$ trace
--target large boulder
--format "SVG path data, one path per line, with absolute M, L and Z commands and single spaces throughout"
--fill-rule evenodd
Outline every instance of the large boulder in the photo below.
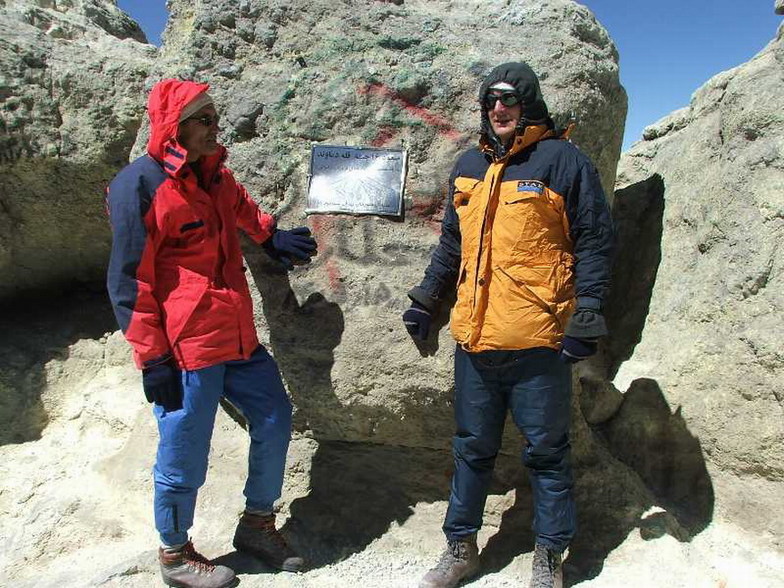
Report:
M 0 3 L 0 111 L 0 176 L 0 299 L 14 298 L 27 291 L 49 289 L 63 283 L 100 279 L 108 255 L 110 238 L 102 194 L 109 179 L 126 161 L 143 116 L 144 83 L 156 51 L 146 40 L 138 25 L 108 0 L 16 0 Z
M 610 304 L 615 335 L 606 348 L 607 374 L 620 390 L 630 390 L 609 428 L 634 433 L 618 439 L 619 456 L 641 451 L 638 444 L 628 444 L 647 427 L 641 418 L 649 404 L 640 400 L 639 388 L 655 386 L 701 444 L 716 494 L 716 512 L 781 547 L 784 528 L 784 385 L 784 354 L 781 347 L 784 324 L 784 106 L 782 67 L 784 60 L 784 28 L 780 27 L 775 39 L 748 63 L 717 75 L 695 92 L 689 105 L 644 130 L 644 138 L 623 155 L 619 169 L 615 205 L 622 243 L 616 286 Z M 679 471 L 692 471 L 685 461 Z
M 249 266 L 261 296 L 259 321 L 263 338 L 270 340 L 297 408 L 297 428 L 321 438 L 443 448 L 452 431 L 450 409 L 452 339 L 446 329 L 419 350 L 402 327 L 400 315 L 407 305 L 406 292 L 420 280 L 438 235 L 447 177 L 458 153 L 477 141 L 479 121 L 477 90 L 484 75 L 497 63 L 524 59 L 539 73 L 547 102 L 557 123 L 577 122 L 573 139 L 597 164 L 608 192 L 612 188 L 626 110 L 626 97 L 618 79 L 617 51 L 588 8 L 567 0 L 501 2 L 451 1 L 362 2 L 235 0 L 196 4 L 173 0 L 157 77 L 178 75 L 209 82 L 222 116 L 222 140 L 230 149 L 229 165 L 264 207 L 278 215 L 282 226 L 309 223 L 319 243 L 319 253 L 312 266 L 297 269 L 290 277 L 271 272 L 258 248 L 247 248 Z M 409 156 L 404 218 L 304 214 L 311 143 L 406 148 Z
M 238 570 L 247 586 L 401 586 L 413 584 L 443 548 L 441 524 L 448 495 L 452 342 L 446 330 L 417 349 L 399 323 L 407 289 L 419 280 L 436 239 L 447 173 L 458 151 L 475 141 L 478 116 L 475 93 L 484 72 L 503 59 L 526 59 L 542 75 L 545 94 L 559 122 L 579 118 L 575 139 L 599 165 L 606 187 L 612 187 L 625 107 L 613 45 L 586 9 L 573 2 L 383 1 L 358 3 L 229 1 L 195 4 L 172 0 L 163 58 L 149 82 L 168 74 L 210 81 L 226 125 L 222 139 L 231 147 L 230 165 L 266 208 L 279 214 L 283 225 L 310 223 L 321 244 L 315 264 L 286 275 L 254 247 L 247 247 L 248 265 L 259 293 L 258 322 L 282 369 L 297 409 L 295 438 L 290 449 L 280 520 L 313 567 L 303 575 L 271 574 L 257 562 L 231 551 L 230 541 L 247 465 L 247 435 L 222 412 L 216 422 L 208 479 L 200 494 L 194 534 L 201 550 Z M 150 498 L 156 431 L 125 341 L 115 327 L 104 293 L 83 292 L 56 309 L 28 304 L 0 317 L 0 391 L 16 393 L 0 409 L 0 555 L 8 580 L 18 586 L 149 586 L 158 581 Z M 642 246 L 622 249 L 614 306 L 629 311 L 612 315 L 616 335 L 594 362 L 577 366 L 573 442 L 580 532 L 567 559 L 567 583 L 604 586 L 780 585 L 783 574 L 777 559 L 758 547 L 759 535 L 712 523 L 714 482 L 729 479 L 708 474 L 698 429 L 689 410 L 677 411 L 668 382 L 640 373 L 623 395 L 609 381 L 640 338 L 658 265 L 662 227 L 637 221 L 662 218 L 665 181 L 654 172 L 619 193 L 616 206 L 623 242 Z M 404 219 L 303 214 L 309 141 L 406 147 L 411 157 Z M 518 586 L 529 579 L 531 560 L 531 495 L 519 460 L 520 438 L 511 434 L 498 461 L 479 539 L 485 569 L 476 586 Z

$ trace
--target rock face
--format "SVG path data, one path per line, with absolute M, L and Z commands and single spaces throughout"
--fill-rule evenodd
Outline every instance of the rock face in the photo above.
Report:
M 230 148 L 229 166 L 265 207 L 281 216 L 281 226 L 303 224 L 310 142 L 407 148 L 409 156 L 404 219 L 313 214 L 307 220 L 319 242 L 319 254 L 313 264 L 288 276 L 272 273 L 259 249 L 247 248 L 248 263 L 261 295 L 261 333 L 269 339 L 297 407 L 297 428 L 323 439 L 444 447 L 451 433 L 450 397 L 452 340 L 446 329 L 420 350 L 412 343 L 399 318 L 407 303 L 406 292 L 420 280 L 437 236 L 447 177 L 459 152 L 476 141 L 479 122 L 477 91 L 483 76 L 497 63 L 524 59 L 540 74 L 545 97 L 557 122 L 578 121 L 573 140 L 596 161 L 608 190 L 612 185 L 626 107 L 625 94 L 618 81 L 617 55 L 610 38 L 585 7 L 563 0 L 540 2 L 428 1 L 339 3 L 317 0 L 287 2 L 248 0 L 195 4 L 176 0 L 170 3 L 171 15 L 157 77 L 177 75 L 209 82 L 225 124 L 222 140 Z
M 719 514 L 757 531 L 781 547 L 784 516 L 780 498 L 784 492 L 784 362 L 780 333 L 784 331 L 784 113 L 784 28 L 780 27 L 776 38 L 750 62 L 716 76 L 694 93 L 690 105 L 645 129 L 644 137 L 620 161 L 615 206 L 625 252 L 619 261 L 627 265 L 610 305 L 615 308 L 612 320 L 619 335 L 607 346 L 608 372 L 620 389 L 655 385 L 702 446 L 717 495 L 716 504 Z M 628 393 L 622 407 L 636 395 Z
M 444 545 L 440 527 L 448 497 L 452 345 L 444 312 L 438 318 L 439 334 L 417 349 L 400 322 L 407 289 L 419 280 L 436 239 L 447 174 L 457 153 L 475 140 L 478 115 L 475 92 L 484 73 L 501 60 L 525 59 L 542 75 L 545 96 L 557 120 L 579 119 L 575 140 L 599 165 L 606 187 L 612 187 L 625 108 L 613 44 L 584 6 L 564 1 L 373 1 L 344 3 L 243 0 L 194 3 L 172 0 L 163 56 L 149 82 L 175 74 L 211 82 L 223 118 L 231 168 L 283 226 L 309 223 L 321 244 L 315 263 L 285 275 L 256 246 L 246 248 L 262 336 L 270 343 L 295 403 L 296 421 L 279 521 L 313 568 L 302 575 L 276 574 L 230 550 L 247 462 L 247 435 L 222 412 L 217 418 L 207 482 L 201 491 L 193 534 L 201 551 L 238 570 L 245 586 L 406 586 L 416 582 Z M 691 107 L 653 127 L 625 160 L 614 207 L 621 243 L 609 316 L 613 333 L 599 357 L 576 367 L 573 442 L 580 532 L 566 561 L 567 584 L 613 586 L 782 585 L 784 562 L 759 546 L 780 536 L 781 454 L 781 355 L 775 345 L 780 319 L 781 243 L 781 97 L 764 89 L 781 83 L 781 36 L 748 65 L 718 77 L 697 93 Z M 14 586 L 151 586 L 157 580 L 150 474 L 157 434 L 135 370 L 103 292 L 84 292 L 57 307 L 29 302 L 0 316 L 0 559 Z M 4 31 L 28 30 L 49 52 L 36 100 L 19 100 L 21 131 L 1 137 L 10 145 L 29 145 L 30 153 L 1 164 L 18 184 L 17 211 L 35 211 L 36 166 L 44 166 L 70 199 L 69 244 L 56 259 L 68 268 L 87 228 L 103 231 L 78 265 L 89 273 L 104 268 L 108 238 L 105 219 L 93 212 L 95 190 L 75 189 L 77 177 L 92 189 L 122 163 L 139 122 L 143 79 L 150 63 L 137 29 L 108 3 L 1 2 Z M 406 147 L 410 156 L 404 219 L 303 214 L 309 142 Z M 530 492 L 519 461 L 520 440 L 509 425 L 506 447 L 499 457 L 480 535 L 484 571 L 476 586 L 516 587 L 529 579 L 532 550 Z M 38 265 L 9 285 L 43 286 L 62 269 L 42 253 L 40 216 L 26 213 L 25 224 L 1 215 L 2 238 L 28 228 Z M 53 115 L 80 95 L 46 83 L 73 64 L 68 86 L 87 93 L 77 114 Z M 35 53 L 37 43 L 10 32 L 2 40 Z M 110 89 L 116 111 L 94 100 Z M 64 162 L 81 173 L 56 176 Z M 727 527 L 726 520 L 743 522 L 752 532 Z
M 64 282 L 99 280 L 108 255 L 109 231 L 101 195 L 106 183 L 126 161 L 143 116 L 144 85 L 155 49 L 147 43 L 138 25 L 108 0 L 15 0 L 0 3 L 0 176 L 0 300 L 31 290 L 50 288 Z

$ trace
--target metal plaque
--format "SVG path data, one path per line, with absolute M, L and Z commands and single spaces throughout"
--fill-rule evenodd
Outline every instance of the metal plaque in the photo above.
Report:
M 398 149 L 383 149 L 324 145 L 319 144 L 312 147 L 308 193 L 306 207 L 306 213 L 339 213 L 401 216 L 402 212 L 407 158 L 407 151 Z

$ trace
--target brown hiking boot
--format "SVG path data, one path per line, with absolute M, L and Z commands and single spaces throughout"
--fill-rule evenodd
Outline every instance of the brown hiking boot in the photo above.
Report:
M 161 574 L 163 581 L 166 585 L 178 588 L 227 588 L 236 584 L 236 578 L 234 572 L 227 567 L 213 564 L 194 549 L 193 545 L 190 541 L 183 546 L 175 549 L 165 548 L 159 548 L 159 558 Z
M 563 588 L 563 579 L 562 554 L 537 543 L 535 547 L 532 566 L 532 576 L 530 584 L 530 588 Z
M 238 551 L 250 554 L 260 559 L 267 564 L 283 571 L 296 572 L 301 571 L 304 566 L 304 560 L 293 551 L 282 535 L 275 527 L 275 514 L 259 515 L 243 513 L 236 529 L 233 544 Z
M 460 540 L 449 541 L 446 548 L 435 567 L 428 571 L 419 584 L 419 588 L 452 588 L 456 586 L 462 581 L 473 576 L 479 571 L 480 565 L 475 535 Z

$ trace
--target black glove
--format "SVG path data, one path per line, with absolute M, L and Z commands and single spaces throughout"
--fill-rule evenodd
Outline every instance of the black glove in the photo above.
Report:
M 182 399 L 183 395 L 182 388 L 181 373 L 173 359 L 171 358 L 166 361 L 143 369 L 142 375 L 143 387 L 147 401 L 163 407 L 168 411 L 182 409 Z
M 308 227 L 303 226 L 287 230 L 276 229 L 271 237 L 262 245 L 271 257 L 282 264 L 289 271 L 293 270 L 295 261 L 302 263 L 309 263 L 317 248 L 316 242 L 313 238 Z
M 580 339 L 566 335 L 563 339 L 559 357 L 563 362 L 570 363 L 575 363 L 585 359 L 595 354 L 597 350 L 597 339 Z
M 415 301 L 412 301 L 411 307 L 403 313 L 402 317 L 405 326 L 411 336 L 422 341 L 426 340 L 428 336 L 431 322 L 431 313 L 421 304 Z

